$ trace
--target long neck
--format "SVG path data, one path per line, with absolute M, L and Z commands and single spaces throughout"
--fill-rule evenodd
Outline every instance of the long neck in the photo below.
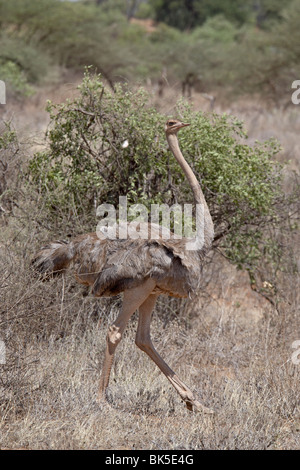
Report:
M 177 161 L 181 167 L 188 181 L 193 193 L 195 205 L 199 205 L 202 209 L 203 216 L 204 220 L 201 224 L 204 235 L 204 246 L 206 250 L 211 246 L 214 236 L 214 228 L 212 219 L 203 193 L 200 185 L 197 179 L 189 165 L 184 158 L 181 152 L 176 134 L 167 134 L 166 136 L 170 149 Z

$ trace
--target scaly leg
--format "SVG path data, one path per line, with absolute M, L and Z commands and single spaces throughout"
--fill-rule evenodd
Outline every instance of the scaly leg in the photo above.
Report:
M 207 413 L 213 413 L 213 410 L 207 408 L 195 399 L 194 395 L 190 389 L 185 385 L 173 371 L 164 361 L 155 349 L 151 341 L 150 332 L 151 315 L 158 295 L 151 294 L 139 308 L 139 320 L 136 338 L 136 345 L 148 355 L 152 359 L 174 387 L 186 404 L 187 408 L 192 412 L 194 408 Z
M 105 392 L 109 382 L 110 373 L 113 361 L 115 350 L 121 340 L 123 332 L 129 319 L 150 294 L 153 290 L 156 284 L 153 279 L 149 278 L 140 286 L 136 288 L 130 289 L 124 292 L 123 303 L 119 315 L 113 324 L 109 327 L 107 335 L 105 357 L 101 374 L 98 396 L 98 401 L 105 400 Z

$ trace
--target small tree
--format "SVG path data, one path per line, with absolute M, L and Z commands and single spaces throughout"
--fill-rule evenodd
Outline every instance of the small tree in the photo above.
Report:
M 135 92 L 118 84 L 114 93 L 105 88 L 100 77 L 86 73 L 77 98 L 58 105 L 47 103 L 52 123 L 47 134 L 48 148 L 34 156 L 29 165 L 30 184 L 34 185 L 43 196 L 47 209 L 46 217 L 61 223 L 62 232 L 71 229 L 70 222 L 75 212 L 86 230 L 94 230 L 97 222 L 95 218 L 95 207 L 102 203 L 112 203 L 117 207 L 120 195 L 127 195 L 129 203 L 142 203 L 148 206 L 152 203 L 181 203 L 192 202 L 192 195 L 179 167 L 168 151 L 163 129 L 166 118 L 148 104 L 148 96 L 142 88 Z M 284 195 L 281 185 L 283 176 L 282 165 L 273 160 L 280 148 L 276 141 L 270 140 L 250 146 L 246 142 L 246 135 L 241 121 L 229 115 L 207 114 L 192 111 L 191 107 L 183 102 L 178 102 L 176 115 L 191 124 L 188 130 L 180 134 L 180 144 L 184 155 L 201 182 L 215 225 L 214 248 L 221 250 L 226 257 L 240 268 L 247 269 L 252 276 L 262 261 L 273 263 L 277 267 L 283 253 L 283 247 L 277 235 L 280 230 L 281 236 L 290 222 L 288 215 L 294 201 Z

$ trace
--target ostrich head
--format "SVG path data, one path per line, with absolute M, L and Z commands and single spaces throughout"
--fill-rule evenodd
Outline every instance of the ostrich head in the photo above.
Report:
M 166 122 L 165 129 L 166 135 L 175 134 L 182 128 L 191 125 L 187 123 L 184 123 L 176 119 L 170 119 Z

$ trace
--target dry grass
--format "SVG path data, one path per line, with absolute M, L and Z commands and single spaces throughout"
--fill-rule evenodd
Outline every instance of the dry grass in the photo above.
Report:
M 42 208 L 23 200 L 21 211 L 15 208 L 13 214 L 2 215 L 1 227 L 0 261 L 2 266 L 0 284 L 0 338 L 6 344 L 6 364 L 0 366 L 0 447 L 32 449 L 217 449 L 296 449 L 300 447 L 300 394 L 299 389 L 300 365 L 291 363 L 292 341 L 300 339 L 299 300 L 299 277 L 286 275 L 282 285 L 286 296 L 278 312 L 261 300 L 258 315 L 246 286 L 226 267 L 223 276 L 215 276 L 207 291 L 213 301 L 188 304 L 172 300 L 160 300 L 153 319 L 152 332 L 157 349 L 182 379 L 188 383 L 205 405 L 215 408 L 215 416 L 190 413 L 165 378 L 145 355 L 135 347 L 134 340 L 137 318 L 133 317 L 117 351 L 109 389 L 110 406 L 100 407 L 95 400 L 105 344 L 106 328 L 117 314 L 121 299 L 94 299 L 68 275 L 43 283 L 34 277 L 29 264 L 30 257 L 42 242 L 58 235 L 33 222 Z M 268 121 L 281 139 L 276 117 L 275 122 Z
M 95 401 L 105 342 L 106 328 L 116 315 L 120 304 L 119 297 L 110 301 L 93 299 L 74 283 L 72 277 L 58 278 L 45 282 L 34 279 L 28 265 L 28 248 L 25 234 L 17 236 L 12 244 L 8 226 L 6 234 L 7 239 L 1 248 L 1 265 L 5 266 L 1 292 L 2 327 L 1 336 L 5 341 L 7 350 L 6 365 L 2 365 L 0 389 L 1 405 L 0 432 L 2 448 L 54 449 L 227 449 L 298 448 L 300 443 L 299 383 L 300 367 L 291 363 L 291 342 L 298 338 L 299 324 L 296 309 L 299 298 L 292 299 L 292 304 L 281 319 L 273 310 L 256 322 L 241 321 L 231 305 L 224 304 L 220 310 L 207 317 L 211 304 L 201 309 L 194 304 L 192 309 L 175 301 L 159 303 L 152 327 L 154 341 L 161 354 L 197 394 L 205 404 L 214 408 L 216 413 L 213 417 L 190 413 L 162 375 L 147 357 L 134 346 L 134 339 L 137 317 L 132 319 L 117 352 L 109 390 L 111 406 L 102 408 Z

